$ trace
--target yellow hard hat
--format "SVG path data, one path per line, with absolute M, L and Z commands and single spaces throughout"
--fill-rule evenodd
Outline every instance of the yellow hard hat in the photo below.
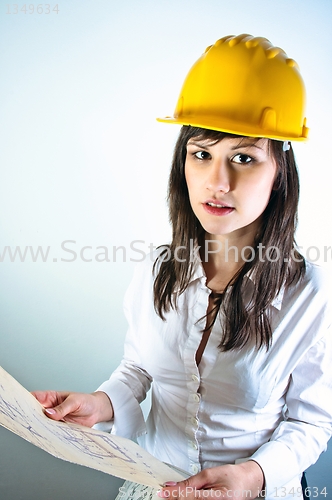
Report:
M 282 49 L 275 47 L 265 38 L 243 34 L 238 36 L 226 36 L 207 48 L 205 52 L 191 68 L 184 82 L 173 117 L 157 118 L 162 122 L 189 125 L 247 136 L 269 138 L 273 139 L 302 141 L 308 138 L 305 114 L 305 87 L 296 62 L 288 57 Z

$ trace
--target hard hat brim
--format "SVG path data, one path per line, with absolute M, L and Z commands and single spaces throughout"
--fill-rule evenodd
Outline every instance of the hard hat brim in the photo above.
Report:
M 178 118 L 168 116 L 163 118 L 157 118 L 158 122 L 190 126 L 213 130 L 243 136 L 260 138 L 266 138 L 284 141 L 295 141 L 304 142 L 309 138 L 303 135 L 302 136 L 291 134 L 280 134 L 276 131 L 262 131 L 261 127 L 254 128 L 252 124 L 248 125 L 248 124 L 236 122 L 236 125 L 231 122 L 224 121 L 223 126 L 220 126 L 220 117 L 215 117 L 207 116 L 209 117 L 200 116 L 198 120 L 191 117 L 182 116 Z M 308 134 L 308 128 L 305 133 Z

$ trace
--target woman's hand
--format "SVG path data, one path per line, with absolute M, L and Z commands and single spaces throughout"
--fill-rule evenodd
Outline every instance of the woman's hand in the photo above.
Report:
M 191 477 L 186 480 L 176 483 L 169 482 L 165 484 L 162 490 L 158 492 L 158 496 L 162 498 L 179 499 L 184 498 L 191 500 L 199 498 L 208 498 L 243 499 L 250 500 L 255 498 L 259 495 L 263 488 L 264 482 L 264 476 L 262 470 L 258 464 L 252 460 L 240 464 L 219 466 L 206 469 L 196 475 Z
M 98 422 L 109 421 L 113 418 L 113 409 L 112 404 L 106 393 L 99 391 L 91 394 L 68 392 L 44 391 L 36 391 L 32 393 L 45 409 L 46 415 L 53 420 L 69 422 L 91 427 Z

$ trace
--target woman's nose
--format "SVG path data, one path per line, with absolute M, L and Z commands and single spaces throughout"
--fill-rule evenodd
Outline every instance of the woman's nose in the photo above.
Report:
M 227 162 L 221 161 L 216 161 L 211 164 L 211 167 L 208 173 L 207 184 L 207 188 L 211 191 L 216 192 L 220 191 L 225 192 L 229 192 L 230 188 L 231 179 L 230 178 L 231 174 L 228 167 Z

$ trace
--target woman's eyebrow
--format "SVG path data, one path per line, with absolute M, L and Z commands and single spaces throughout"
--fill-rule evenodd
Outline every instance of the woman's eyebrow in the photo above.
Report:
M 250 142 L 242 141 L 237 144 L 231 147 L 232 150 L 234 150 L 242 148 L 249 148 L 254 147 L 263 151 L 265 150 L 262 147 L 258 146 L 256 142 Z
M 202 142 L 191 140 L 189 140 L 187 144 L 187 146 L 193 145 L 198 147 L 207 148 L 214 145 L 216 143 L 214 142 L 209 143 L 202 141 Z
M 250 142 L 245 140 L 241 140 L 241 141 L 233 146 L 230 147 L 231 150 L 234 150 L 242 148 L 249 148 L 254 147 L 262 151 L 264 151 L 265 150 L 261 147 L 257 145 L 257 142 Z M 190 139 L 187 144 L 187 146 L 191 146 L 191 145 L 202 148 L 206 148 L 206 149 L 215 145 L 217 143 L 214 141 L 210 142 L 200 141 L 196 141 L 192 139 Z

